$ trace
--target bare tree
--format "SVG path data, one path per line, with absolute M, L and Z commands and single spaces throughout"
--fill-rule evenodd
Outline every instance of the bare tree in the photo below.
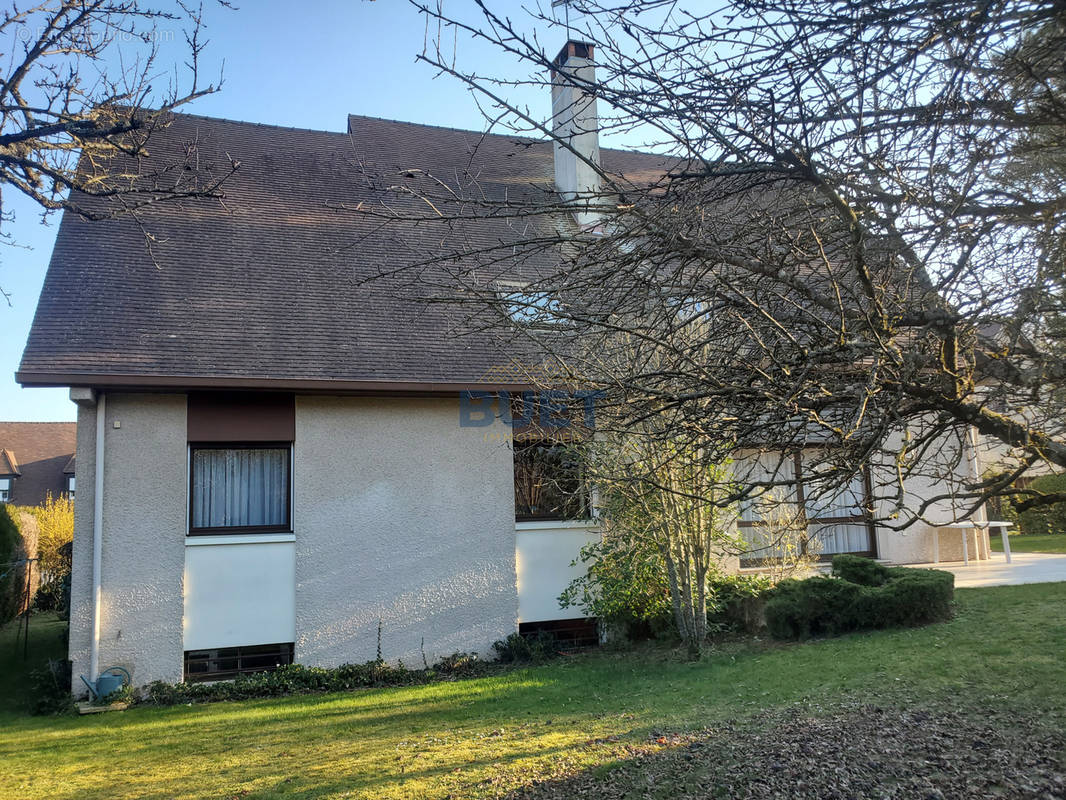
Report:
M 807 492 L 829 496 L 862 473 L 870 477 L 876 510 L 884 523 L 904 527 L 919 519 L 969 516 L 990 496 L 1011 492 L 1021 508 L 1061 501 L 1063 496 L 1013 488 L 1033 468 L 1066 469 L 1065 359 L 1053 344 L 1052 323 L 1063 313 L 1061 247 L 1066 208 L 1061 181 L 1046 179 L 1039 153 L 1061 145 L 1066 117 L 1060 74 L 1066 17 L 1054 2 L 931 0 L 922 3 L 742 0 L 716 12 L 660 0 L 576 3 L 569 28 L 538 6 L 519 22 L 481 1 L 476 22 L 414 0 L 438 34 L 420 58 L 477 93 L 496 132 L 536 135 L 579 160 L 596 179 L 569 197 L 540 186 L 501 195 L 486 191 L 476 175 L 405 174 L 404 180 L 378 180 L 379 200 L 357 210 L 387 224 L 441 227 L 440 252 L 411 255 L 396 268 L 433 287 L 435 299 L 469 308 L 468 330 L 493 331 L 510 346 L 563 364 L 572 384 L 601 392 L 599 424 L 631 432 L 653 417 L 669 422 L 654 429 L 715 465 L 745 453 L 777 454 L 783 464 L 817 447 L 820 456 L 807 473 Z M 578 70 L 563 78 L 599 105 L 598 130 L 662 157 L 656 170 L 618 168 L 577 145 L 574 132 L 508 100 L 509 92 L 532 83 L 548 90 L 561 71 L 539 35 L 594 42 L 596 75 Z M 486 76 L 462 68 L 461 36 L 489 43 L 530 69 L 520 81 Z M 976 436 L 1001 442 L 1008 453 L 1004 474 L 983 480 L 972 469 Z M 772 469 L 750 478 L 726 503 L 797 482 Z M 507 236 L 470 235 L 486 218 L 509 225 Z M 920 480 L 941 491 L 913 491 Z
M 202 6 L 179 1 L 159 4 L 128 0 L 48 0 L 25 6 L 13 2 L 0 16 L 0 41 L 7 68 L 0 81 L 0 190 L 21 192 L 47 212 L 66 209 L 93 220 L 131 213 L 162 200 L 216 195 L 225 176 L 207 180 L 181 163 L 166 164 L 147 175 L 136 168 L 154 132 L 167 125 L 170 112 L 200 97 L 217 91 L 222 81 L 204 84 L 199 70 L 204 47 Z M 161 48 L 173 40 L 186 49 L 184 73 L 159 63 Z M 7 204 L 0 205 L 0 222 L 11 218 Z M 89 198 L 103 198 L 106 203 L 84 203 Z M 195 147 L 189 147 L 189 159 L 195 159 Z

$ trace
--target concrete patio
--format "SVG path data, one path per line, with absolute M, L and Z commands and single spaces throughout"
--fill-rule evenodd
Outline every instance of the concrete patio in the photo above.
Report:
M 908 566 L 938 569 L 949 571 L 956 575 L 956 588 L 965 588 L 1066 581 L 1066 554 L 1019 553 L 1015 552 L 1012 556 L 1012 563 L 1007 563 L 1003 553 L 993 553 L 991 560 L 977 561 L 971 560 L 969 566 L 960 561 L 907 565 Z

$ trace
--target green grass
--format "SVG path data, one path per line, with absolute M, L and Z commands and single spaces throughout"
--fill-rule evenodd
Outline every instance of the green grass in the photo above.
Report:
M 61 659 L 66 657 L 65 635 L 66 623 L 54 614 L 34 614 L 30 619 L 28 645 L 19 632 L 19 619 L 13 620 L 0 628 L 0 720 L 5 712 L 23 712 L 26 708 L 27 693 L 26 688 L 27 672 L 44 664 L 50 658 Z
M 1009 537 L 1010 545 L 1012 552 L 1032 553 L 1043 553 L 1066 554 L 1066 533 L 1057 533 L 1055 534 L 1016 534 Z M 999 552 L 1003 551 L 1001 536 L 992 536 L 990 538 L 991 550 Z
M 656 647 L 629 653 L 605 652 L 482 679 L 408 688 L 195 706 L 147 708 L 89 717 L 33 718 L 0 712 L 0 795 L 23 798 L 222 797 L 324 797 L 423 798 L 488 796 L 551 774 L 608 764 L 626 756 L 630 744 L 647 741 L 650 731 L 690 729 L 792 703 L 861 698 L 874 702 L 986 702 L 1045 717 L 1057 725 L 1066 720 L 1066 635 L 1066 583 L 959 590 L 957 618 L 948 623 L 917 629 L 868 633 L 796 645 L 744 644 L 725 649 L 699 663 L 687 663 Z

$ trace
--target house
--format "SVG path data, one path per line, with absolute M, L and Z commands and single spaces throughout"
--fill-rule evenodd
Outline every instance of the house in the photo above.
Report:
M 74 465 L 75 459 L 76 423 L 70 422 L 0 422 L 0 502 L 24 506 L 42 505 L 48 496 L 74 496 L 75 486 Z
M 577 570 L 570 563 L 597 532 L 590 505 L 551 441 L 514 441 L 504 420 L 469 407 L 467 391 L 519 392 L 530 388 L 515 358 L 487 334 L 453 335 L 463 322 L 447 305 L 417 303 L 417 286 L 375 277 L 409 254 L 436 245 L 435 232 L 414 224 L 386 234 L 374 219 L 343 212 L 374 196 L 373 169 L 448 175 L 472 163 L 483 192 L 577 197 L 590 179 L 574 154 L 544 141 L 352 116 L 343 135 L 178 114 L 138 169 L 185 161 L 205 181 L 241 166 L 225 184 L 225 200 L 190 200 L 96 223 L 65 213 L 18 377 L 25 386 L 67 386 L 78 407 L 79 488 L 75 512 L 70 655 L 76 676 L 119 664 L 131 670 L 135 683 L 223 677 L 291 660 L 325 667 L 383 656 L 415 664 L 457 651 L 489 651 L 492 642 L 519 629 L 554 628 L 576 638 L 595 636 L 588 623 L 556 601 Z M 629 174 L 663 169 L 660 157 L 599 148 L 593 126 L 572 139 L 608 170 Z M 592 68 L 590 46 L 570 42 L 560 55 L 558 75 Z M 489 219 L 464 231 L 491 244 L 515 235 L 506 220 Z M 899 537 L 858 520 L 862 551 L 877 552 Z M 561 78 L 554 87 L 555 124 L 574 128 L 561 95 L 572 90 Z M 892 545 L 893 561 L 929 560 L 917 535 L 912 546 Z M 528 223 L 577 227 L 579 219 L 565 215 Z M 554 497 L 533 478 L 553 470 Z M 583 126 L 595 115 L 582 104 Z

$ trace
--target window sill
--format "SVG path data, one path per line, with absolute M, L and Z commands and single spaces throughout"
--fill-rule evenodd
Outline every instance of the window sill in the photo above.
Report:
M 550 520 L 516 521 L 515 525 L 516 531 L 527 531 L 561 529 L 566 529 L 589 530 L 598 529 L 600 524 L 598 520 L 592 519 L 587 520 Z
M 186 546 L 203 546 L 243 544 L 278 543 L 295 542 L 295 533 L 247 533 L 240 534 L 202 535 L 186 536 Z

